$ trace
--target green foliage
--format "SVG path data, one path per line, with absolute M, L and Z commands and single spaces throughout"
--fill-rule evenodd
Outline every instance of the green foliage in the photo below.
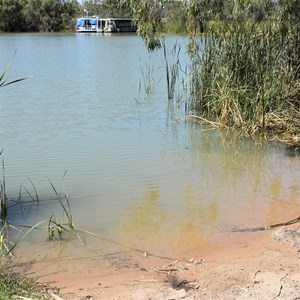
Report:
M 11 32 L 34 31 L 57 31 L 64 30 L 71 27 L 73 24 L 73 19 L 79 12 L 79 4 L 74 0 L 63 0 L 65 1 L 57 0 L 0 0 L 0 30 Z
M 119 0 L 105 0 L 101 1 L 101 13 L 100 15 L 104 17 L 130 17 L 130 10 L 129 6 L 125 3 Z
M 98 15 L 102 17 L 130 17 L 130 9 L 128 5 L 124 2 L 119 0 L 89 0 L 84 2 L 83 7 L 88 13 L 90 15 Z
M 148 50 L 152 51 L 156 49 L 161 47 L 161 44 L 158 33 L 162 21 L 164 6 L 169 1 L 167 0 L 156 1 L 144 0 L 139 1 L 135 0 L 124 0 L 125 3 L 130 6 L 133 20 L 138 24 L 138 33 L 144 40 Z
M 124 2 L 130 6 L 133 19 L 138 23 L 138 33 L 143 38 L 148 49 L 153 50 L 161 47 L 159 32 L 163 31 L 168 32 L 183 32 L 187 31 L 190 35 L 194 36 L 206 30 L 206 23 L 213 21 L 224 20 L 232 22 L 234 20 L 241 22 L 242 21 L 260 22 L 264 20 L 279 18 L 283 20 L 290 20 L 299 21 L 300 9 L 300 1 L 296 0 L 281 0 L 277 1 L 271 0 L 193 0 L 189 1 L 183 0 L 158 0 L 154 1 L 146 0 L 124 0 Z
M 23 31 L 23 29 L 25 25 L 25 20 L 23 15 L 23 11 L 24 5 L 26 0 L 0 0 L 0 29 L 4 31 L 13 31 L 11 32 Z
M 296 0 L 195 0 L 188 1 L 183 0 L 87 0 L 81 5 L 75 0 L 0 0 L 0 30 L 12 32 L 27 31 L 58 31 L 72 28 L 74 22 L 74 18 L 80 14 L 84 15 L 86 10 L 89 15 L 99 15 L 105 17 L 132 17 L 139 25 L 138 32 L 144 40 L 150 51 L 161 46 L 159 35 L 161 28 L 166 28 L 169 32 L 173 26 L 175 31 L 184 32 L 186 27 L 188 32 L 195 35 L 199 32 L 202 32 L 204 28 L 200 21 L 233 20 L 243 21 L 248 20 L 259 22 L 266 19 L 280 17 L 284 20 L 292 20 L 300 22 L 300 1 Z M 174 26 L 165 25 L 165 23 L 170 23 Z

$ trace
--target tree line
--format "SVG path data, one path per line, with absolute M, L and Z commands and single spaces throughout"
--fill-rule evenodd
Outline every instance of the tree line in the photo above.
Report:
M 100 1 L 96 0 L 83 1 L 83 4 L 75 0 L 0 0 L 0 31 L 11 32 L 53 32 L 69 30 L 73 29 L 76 17 L 82 16 L 87 14 L 92 15 L 100 15 L 104 17 L 108 16 L 113 17 L 130 17 L 130 11 L 129 6 L 122 1 L 118 0 L 104 0 Z
M 79 11 L 79 4 L 73 0 L 22 0 L 0 0 L 0 30 L 8 32 L 33 32 L 44 31 L 48 32 L 53 31 L 59 31 L 67 29 L 70 26 L 73 19 Z
M 199 25 L 212 20 L 248 20 L 256 22 L 262 21 L 268 18 L 273 18 L 279 15 L 285 18 L 300 21 L 300 0 L 86 0 L 81 3 L 75 0 L 0 0 L 0 30 L 10 32 L 60 31 L 72 29 L 75 18 L 86 14 L 93 15 L 99 15 L 103 17 L 132 17 L 139 22 L 140 27 L 139 32 L 142 36 L 150 35 L 161 29 L 163 24 L 171 24 L 170 30 L 174 32 L 189 32 Z
M 161 30 L 165 32 L 186 33 L 192 36 L 209 28 L 212 23 L 219 22 L 221 27 L 229 22 L 242 22 L 257 23 L 265 21 L 273 21 L 277 19 L 284 21 L 296 23 L 300 22 L 300 0 L 152 0 L 123 0 L 130 6 L 132 18 L 138 22 L 138 32 L 144 39 L 150 50 L 160 46 L 159 40 L 157 35 Z

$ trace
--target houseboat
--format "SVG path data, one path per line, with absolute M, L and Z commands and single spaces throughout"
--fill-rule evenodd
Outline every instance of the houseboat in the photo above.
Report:
M 76 32 L 85 32 L 89 33 L 92 32 L 97 33 L 102 32 L 106 33 L 119 32 L 136 32 L 137 28 L 130 18 L 101 18 L 97 16 L 87 16 L 79 18 L 76 21 L 76 26 L 75 28 Z

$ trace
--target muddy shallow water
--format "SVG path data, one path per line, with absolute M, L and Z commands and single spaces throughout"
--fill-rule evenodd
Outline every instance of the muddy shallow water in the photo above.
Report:
M 32 224 L 45 219 L 44 230 L 30 234 L 17 250 L 23 259 L 58 255 L 80 257 L 91 255 L 90 250 L 97 251 L 96 255 L 106 255 L 136 249 L 143 255 L 145 251 L 168 257 L 189 257 L 197 251 L 214 247 L 226 239 L 236 243 L 244 243 L 231 233 L 231 229 L 271 224 L 295 218 L 300 207 L 300 156 L 289 155 L 284 148 L 277 145 L 237 138 L 232 134 L 196 124 L 185 117 L 182 109 L 176 110 L 177 105 L 167 101 L 167 92 L 164 74 L 164 64 L 162 50 L 149 55 L 144 48 L 142 41 L 135 35 L 15 34 L 1 35 L 0 51 L 2 59 L 0 66 L 2 70 L 17 50 L 8 74 L 10 80 L 25 76 L 33 76 L 28 80 L 1 90 L 0 99 L 0 125 L 2 156 L 5 163 L 6 184 L 7 194 L 12 198 L 18 198 L 20 184 L 24 185 L 31 195 L 35 195 L 35 191 L 28 178 L 32 181 L 41 201 L 39 205 L 16 207 L 11 211 L 11 221 L 16 224 Z M 75 226 L 101 236 L 97 237 L 78 231 L 85 247 L 78 245 L 78 236 L 74 236 L 71 243 L 65 242 L 61 247 L 47 240 L 47 222 L 54 210 L 58 220 L 66 220 L 48 178 L 60 193 L 68 192 L 72 215 Z M 146 72 L 150 72 L 154 83 L 152 92 L 148 96 L 144 90 Z M 187 99 L 182 85 L 179 81 L 176 90 L 176 99 L 182 106 Z M 166 44 L 171 48 L 176 40 L 181 43 L 184 50 L 187 40 L 183 37 L 169 37 Z M 188 59 L 183 49 L 181 55 L 182 70 L 188 65 Z M 30 198 L 26 190 L 22 189 L 24 201 Z M 118 242 L 105 241 L 101 237 Z

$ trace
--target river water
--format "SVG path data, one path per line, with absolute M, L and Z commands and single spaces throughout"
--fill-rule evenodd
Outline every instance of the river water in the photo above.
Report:
M 168 101 L 163 54 L 162 50 L 150 54 L 146 51 L 141 39 L 135 35 L 59 34 L 0 34 L 0 70 L 4 70 L 8 63 L 12 63 L 6 75 L 8 80 L 31 76 L 28 80 L 0 89 L 0 147 L 5 150 L 1 156 L 5 164 L 6 193 L 10 198 L 17 199 L 21 188 L 24 202 L 35 196 L 35 188 L 41 201 L 38 206 L 25 205 L 11 209 L 11 223 L 32 224 L 42 220 L 48 220 L 54 210 L 57 219 L 62 218 L 62 210 L 58 203 L 56 195 L 49 180 L 59 193 L 68 192 L 74 225 L 105 237 L 144 249 L 170 255 L 187 255 L 204 247 L 212 246 L 234 228 L 251 227 L 285 221 L 299 216 L 300 198 L 300 157 L 293 156 L 282 147 L 246 139 L 238 139 L 230 133 L 199 125 L 186 118 L 182 109 L 177 109 L 176 103 Z M 188 58 L 186 52 L 187 37 L 173 36 L 165 39 L 169 51 L 176 41 L 181 45 L 180 59 L 182 70 L 188 69 Z M 38 250 L 47 243 L 47 230 L 31 235 L 23 242 L 25 248 L 35 243 Z M 181 80 L 176 86 L 176 102 L 183 103 L 189 98 Z M 97 248 L 101 240 L 87 241 L 88 247 Z M 150 93 L 145 93 L 145 87 L 151 81 L 152 85 Z

